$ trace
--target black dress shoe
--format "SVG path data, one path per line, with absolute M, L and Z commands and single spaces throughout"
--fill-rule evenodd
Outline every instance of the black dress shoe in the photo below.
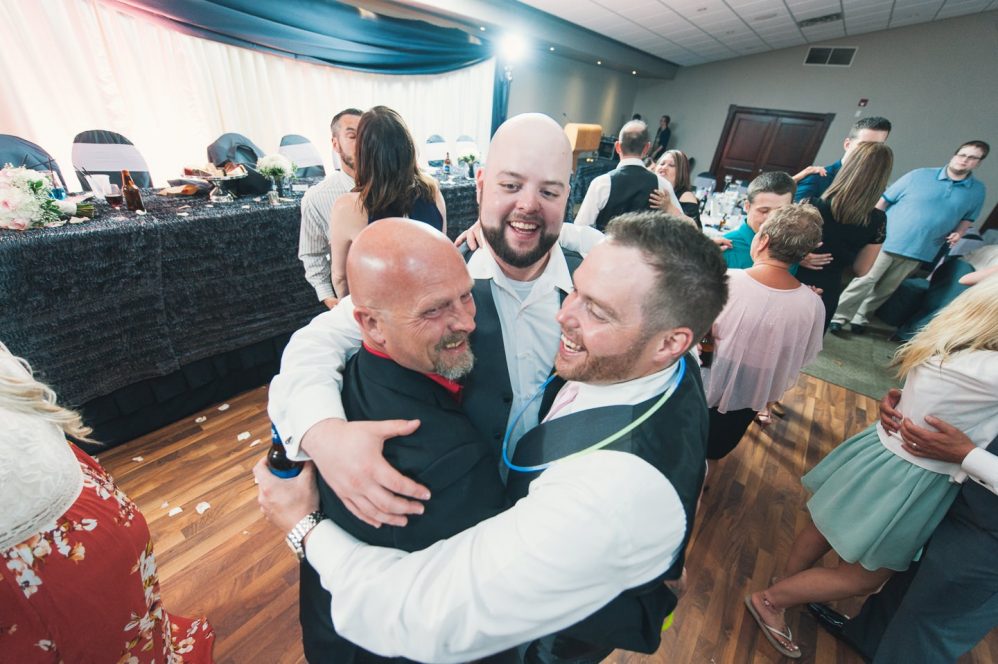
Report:
M 839 335 L 843 334 L 843 325 L 840 323 L 832 321 L 829 325 L 828 331 L 835 335 Z
M 841 637 L 843 628 L 849 617 L 838 612 L 824 604 L 818 603 L 808 603 L 807 608 L 820 626 L 837 638 Z
M 850 332 L 855 335 L 861 335 L 865 334 L 866 330 L 866 326 L 864 325 L 852 323 L 850 326 Z

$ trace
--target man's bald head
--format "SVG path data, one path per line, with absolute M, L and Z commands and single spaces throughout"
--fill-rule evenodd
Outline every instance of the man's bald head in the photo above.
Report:
M 403 367 L 424 373 L 437 373 L 449 378 L 456 378 L 469 372 L 473 361 L 467 337 L 474 328 L 474 303 L 471 297 L 472 281 L 462 256 L 446 236 L 424 223 L 400 218 L 388 218 L 370 224 L 353 241 L 347 257 L 347 276 L 355 311 L 355 318 L 360 325 L 365 342 L 374 349 L 385 353 Z
M 485 168 L 478 175 L 478 187 L 480 218 L 485 239 L 498 261 L 500 267 L 508 276 L 521 281 L 533 280 L 545 266 L 552 246 L 556 243 L 563 223 L 569 189 L 572 158 L 571 146 L 562 128 L 552 119 L 542 114 L 528 113 L 512 117 L 498 129 L 491 144 Z
M 650 144 L 650 139 L 647 125 L 643 121 L 637 120 L 632 120 L 624 125 L 620 132 L 617 144 L 617 148 L 622 158 L 635 157 L 643 157 Z

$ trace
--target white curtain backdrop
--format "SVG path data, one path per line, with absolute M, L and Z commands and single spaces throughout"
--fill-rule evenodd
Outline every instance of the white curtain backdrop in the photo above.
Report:
M 268 153 L 276 153 L 283 134 L 300 134 L 312 141 L 322 154 L 327 171 L 333 166 L 329 127 L 332 115 L 346 107 L 367 108 L 381 103 L 397 110 L 404 117 L 418 145 L 435 132 L 453 142 L 461 133 L 473 136 L 484 152 L 490 133 L 494 60 L 446 74 L 411 76 L 371 75 L 298 61 L 183 35 L 94 0 L 0 0 L 0 133 L 13 134 L 39 144 L 56 158 L 72 189 L 76 181 L 70 156 L 73 136 L 87 129 L 104 129 L 119 132 L 132 141 L 147 159 L 157 187 L 181 173 L 182 166 L 206 163 L 206 146 L 224 132 L 241 132 Z

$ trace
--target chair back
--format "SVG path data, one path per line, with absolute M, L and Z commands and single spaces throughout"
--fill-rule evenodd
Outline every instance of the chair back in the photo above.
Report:
M 220 166 L 227 162 L 255 168 L 257 162 L 265 153 L 248 138 L 238 133 L 227 133 L 222 135 L 207 147 L 207 156 L 209 161 L 216 166 Z
M 5 134 L 0 134 L 0 168 L 9 163 L 16 167 L 24 167 L 32 170 L 43 171 L 54 171 L 61 182 L 63 187 L 69 189 L 56 161 L 48 152 L 36 144 L 16 136 Z
M 454 145 L 454 152 L 457 154 L 452 154 L 452 159 L 455 160 L 468 155 L 473 155 L 479 161 L 481 157 L 481 152 L 476 141 L 469 135 L 460 135 Z
M 129 170 L 135 184 L 142 189 L 153 186 L 147 163 L 133 143 L 125 137 L 115 132 L 106 130 L 90 130 L 78 133 L 74 139 L 72 150 L 72 163 L 84 191 L 91 191 L 91 185 L 87 175 L 106 175 L 112 184 L 122 185 L 121 170 L 125 169 Z
M 325 171 L 321 155 L 313 143 L 303 136 L 290 134 L 281 138 L 279 153 L 291 160 L 297 167 L 296 177 L 325 177 Z
M 447 153 L 451 152 L 451 147 L 448 141 L 438 134 L 433 134 L 426 139 L 422 152 L 422 159 L 427 162 L 430 167 L 438 168 L 443 166 Z M 453 153 L 451 156 L 452 162 L 457 160 Z

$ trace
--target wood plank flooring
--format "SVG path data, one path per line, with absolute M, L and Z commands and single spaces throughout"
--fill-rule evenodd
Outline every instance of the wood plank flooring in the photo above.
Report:
M 216 630 L 215 658 L 220 664 L 303 663 L 297 607 L 297 566 L 281 535 L 267 524 L 258 511 L 251 469 L 270 443 L 265 386 L 232 398 L 225 409 L 212 408 L 97 456 L 142 510 L 153 534 L 165 606 L 179 615 L 207 615 Z M 782 659 L 766 642 L 742 605 L 743 595 L 765 585 L 787 552 L 794 534 L 806 522 L 800 476 L 842 440 L 866 427 L 876 416 L 876 401 L 804 374 L 783 401 L 788 415 L 763 432 L 753 425 L 737 450 L 712 471 L 697 519 L 697 527 L 688 556 L 688 591 L 658 653 L 647 657 L 618 651 L 606 661 L 613 664 L 736 664 L 777 662 Z M 802 664 L 854 664 L 862 660 L 826 633 L 805 613 L 789 618 L 803 650 Z M 964 664 L 998 663 L 998 635 L 993 631 L 988 639 L 960 661 Z M 859 601 L 843 602 L 839 609 L 855 611 Z M 206 501 L 211 506 L 200 516 L 195 506 Z M 170 518 L 168 511 L 178 505 L 184 512 Z

